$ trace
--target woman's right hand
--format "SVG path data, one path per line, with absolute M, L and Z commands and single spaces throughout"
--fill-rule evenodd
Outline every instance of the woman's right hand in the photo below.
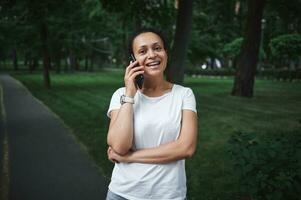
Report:
M 137 66 L 135 65 L 139 65 L 138 61 L 133 61 L 135 62 L 131 62 L 126 69 L 124 79 L 126 91 L 125 95 L 130 97 L 134 97 L 137 91 L 137 89 L 135 81 L 135 77 L 140 74 L 143 74 L 144 72 L 144 66 Z

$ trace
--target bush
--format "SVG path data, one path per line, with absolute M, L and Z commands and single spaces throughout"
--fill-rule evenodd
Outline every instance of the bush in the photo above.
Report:
M 190 68 L 185 70 L 185 74 L 190 75 L 194 75 L 217 76 L 233 76 L 235 74 L 235 70 L 233 68 L 229 68 L 213 69 L 206 69 L 206 70 L 199 68 Z
M 299 34 L 285 34 L 287 35 L 282 35 L 274 38 L 271 40 L 269 45 L 271 49 L 271 53 L 272 55 L 276 60 L 281 59 L 295 59 L 299 57 L 300 56 L 301 48 L 301 35 Z
M 270 135 L 266 135 L 260 138 L 254 134 L 248 133 L 236 133 L 232 135 L 229 141 L 230 147 L 229 151 L 234 162 L 234 169 L 238 174 L 241 187 L 240 191 L 242 195 L 246 195 L 252 199 L 275 200 L 298 200 L 301 194 L 300 187 L 301 187 L 300 164 L 301 132 L 294 132 L 283 134 L 279 134 L 273 137 Z
M 261 70 L 256 72 L 256 77 L 264 77 L 269 79 L 284 80 L 288 81 L 297 80 L 301 80 L 301 70 L 299 69 L 294 70 L 280 69 L 264 69 L 266 70 Z M 189 75 L 193 75 L 212 76 L 234 76 L 235 74 L 235 69 L 233 68 L 210 69 L 193 68 L 189 68 L 185 70 L 185 74 Z
M 266 69 L 268 70 L 258 71 L 256 75 L 256 76 L 261 77 L 265 77 L 271 79 L 282 80 L 286 80 L 290 81 L 298 79 L 300 80 L 301 78 L 301 70 L 299 69 L 295 70 L 281 69 Z

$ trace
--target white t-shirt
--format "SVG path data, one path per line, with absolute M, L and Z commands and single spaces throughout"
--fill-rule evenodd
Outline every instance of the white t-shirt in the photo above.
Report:
M 196 103 L 194 95 L 191 89 L 189 88 L 174 84 L 171 91 L 159 97 L 149 97 L 138 91 L 135 96 L 135 104 L 133 105 L 134 117 L 134 140 L 133 149 L 136 150 L 155 147 L 178 139 L 181 127 L 182 110 L 186 109 L 196 112 Z M 115 163 L 109 188 L 113 192 L 127 199 L 134 200 L 182 200 L 186 198 L 186 186 L 185 159 L 165 164 L 153 164 L 131 163 Z M 110 111 L 115 110 L 120 108 L 120 96 L 125 93 L 125 87 L 116 90 L 112 97 L 107 115 L 110 116 Z

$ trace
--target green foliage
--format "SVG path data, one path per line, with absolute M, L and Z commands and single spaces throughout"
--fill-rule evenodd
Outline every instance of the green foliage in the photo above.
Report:
M 175 18 L 176 10 L 172 1 L 162 1 L 158 2 L 137 0 L 133 1 L 118 1 L 80 0 L 52 1 L 48 0 L 42 1 L 35 1 L 26 0 L 18 1 L 0 2 L 0 42 L 2 45 L 0 48 L 0 60 L 8 59 L 7 55 L 11 54 L 12 49 L 16 49 L 19 58 L 26 60 L 30 60 L 34 59 L 41 60 L 41 42 L 40 31 L 42 23 L 46 25 L 48 29 L 47 40 L 51 61 L 57 63 L 64 59 L 74 57 L 79 61 L 84 59 L 88 60 L 92 63 L 99 64 L 116 62 L 119 64 L 126 60 L 127 62 L 127 53 L 126 49 L 128 35 L 137 28 L 142 25 L 147 26 L 152 26 L 164 30 L 169 38 L 172 38 Z
M 35 0 L 25 0 L 21 1 L 0 1 L 0 61 L 9 60 L 12 50 L 16 48 L 19 60 L 41 60 L 40 23 L 47 23 L 48 29 L 48 44 L 51 61 L 56 63 L 70 56 L 71 52 L 80 60 L 87 59 L 92 62 L 96 60 L 105 62 L 96 62 L 100 64 L 116 60 L 116 65 L 123 64 L 127 57 L 125 48 L 129 34 L 141 26 L 150 26 L 164 31 L 172 47 L 176 20 L 176 10 L 174 6 L 175 1 L 126 0 L 122 1 L 109 0 L 68 0 L 64 1 L 52 0 L 39 1 Z M 246 17 L 247 5 L 246 0 L 239 1 L 235 0 L 222 1 L 206 0 L 194 0 L 193 27 L 191 31 L 191 38 L 188 50 L 189 63 L 198 64 L 204 62 L 206 58 L 220 58 L 224 55 L 232 59 L 239 54 L 238 44 L 234 47 L 226 43 L 241 36 Z M 298 14 L 301 6 L 300 0 L 276 0 L 267 2 L 267 5 L 264 16 L 267 22 L 263 34 L 263 45 L 266 51 L 270 39 L 278 35 L 294 32 L 300 33 L 301 18 Z M 270 58 L 270 52 L 267 50 L 268 58 Z M 236 9 L 239 2 L 239 9 Z
M 225 45 L 223 49 L 223 53 L 228 57 L 233 59 L 237 58 L 240 52 L 243 40 L 243 39 L 244 38 L 240 37 L 235 39 L 231 42 L 226 44 Z
M 280 134 L 264 136 L 260 138 L 254 134 L 238 132 L 232 135 L 229 141 L 230 145 L 230 149 L 229 151 L 234 161 L 234 167 L 238 175 L 241 186 L 240 190 L 243 195 L 250 195 L 253 199 L 274 200 L 298 200 L 301 194 L 300 188 L 301 186 L 300 165 L 301 135 L 299 131 Z
M 191 62 L 196 64 L 205 62 L 206 58 L 222 58 L 222 49 L 226 41 L 228 41 L 240 35 L 240 21 L 236 15 L 234 10 L 236 1 L 234 0 L 224 1 L 202 0 L 196 0 L 194 5 L 193 20 L 193 28 L 191 33 L 192 37 L 189 45 L 188 56 Z
M 267 22 L 265 32 L 267 38 L 273 38 L 280 35 L 295 32 L 300 33 L 301 29 L 301 18 L 300 14 L 301 6 L 301 1 L 299 0 L 290 0 L 288 4 L 288 0 L 274 0 L 272 1 L 267 1 L 264 17 L 265 18 Z
M 285 35 L 281 35 L 272 39 L 270 43 L 270 46 L 272 55 L 276 60 L 281 59 L 294 59 L 298 58 L 301 54 L 301 35 L 299 34 L 287 34 Z
M 243 42 L 243 38 L 241 37 L 234 39 L 233 41 L 224 45 L 223 52 L 228 58 L 235 59 L 239 56 L 242 46 Z M 264 59 L 266 56 L 266 55 L 263 49 L 260 49 L 260 59 Z
M 208 34 L 204 34 L 200 31 L 193 31 L 192 34 L 192 38 L 190 42 L 190 47 L 188 51 L 188 56 L 191 61 L 191 62 L 196 63 L 203 62 L 209 57 L 213 58 L 218 57 L 220 52 L 218 51 L 219 43 L 219 39 L 214 36 Z

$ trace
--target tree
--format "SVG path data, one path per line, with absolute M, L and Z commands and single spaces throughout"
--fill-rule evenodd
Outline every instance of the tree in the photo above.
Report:
M 258 62 L 261 34 L 261 21 L 265 4 L 265 0 L 248 0 L 248 11 L 246 31 L 245 34 L 240 55 L 238 60 L 237 67 L 232 94 L 232 95 L 236 96 L 251 97 L 253 96 L 253 91 L 257 62 Z
M 43 63 L 43 70 L 44 84 L 46 88 L 50 88 L 50 80 L 49 71 L 51 68 L 51 61 L 59 66 L 60 60 L 63 56 L 63 49 L 67 52 L 75 52 L 75 46 L 80 48 L 81 41 L 89 25 L 88 13 L 82 8 L 82 3 L 78 0 L 67 0 L 63 2 L 55 0 L 38 1 L 36 0 L 26 0 L 22 1 L 13 1 L 9 4 L 0 4 L 0 18 L 4 19 L 8 18 L 10 22 L 10 26 L 5 29 L 9 30 L 15 23 L 16 30 L 10 40 L 10 48 L 13 53 L 15 62 L 16 64 L 16 50 L 18 50 L 18 59 L 20 56 L 19 52 L 23 52 L 24 59 L 26 64 L 29 63 L 30 72 L 38 65 L 38 58 L 42 57 Z M 0 20 L 0 27 L 5 25 L 4 20 Z M 76 58 L 74 54 L 74 59 L 76 62 Z M 65 52 L 65 57 L 68 55 Z
M 177 18 L 175 37 L 174 41 L 174 45 L 172 49 L 171 60 L 171 64 L 168 66 L 166 74 L 168 80 L 175 83 L 182 83 L 184 78 L 184 66 L 187 52 L 188 48 L 189 38 L 192 22 L 192 20 L 193 0 L 179 0 L 179 8 Z
M 43 72 L 44 84 L 45 88 L 49 89 L 51 85 L 50 84 L 50 77 L 49 73 L 50 63 L 50 58 L 48 48 L 48 30 L 47 23 L 43 23 L 43 21 L 40 26 L 40 33 L 42 45 L 41 45 L 42 47 L 41 48 L 43 56 Z
M 18 61 L 19 53 L 17 50 L 18 43 L 18 39 L 14 36 L 14 33 L 18 31 L 16 27 L 16 21 L 14 17 L 13 16 L 13 12 L 6 8 L 12 7 L 13 2 L 1 2 L 0 5 L 0 45 L 1 43 L 0 52 L 0 59 L 4 60 L 8 58 L 11 58 L 14 70 L 18 70 Z
M 20 27 L 26 27 L 31 26 L 35 27 L 35 30 L 39 32 L 40 40 L 35 42 L 39 44 L 40 48 L 43 58 L 43 66 L 44 84 L 46 88 L 50 88 L 49 66 L 50 58 L 48 50 L 48 28 L 47 17 L 50 11 L 54 9 L 55 5 L 50 3 L 49 1 L 44 2 L 27 0 L 20 2 L 15 2 L 4 8 L 14 10 L 16 13 L 9 13 L 8 11 L 8 16 L 13 18 L 17 22 L 16 24 Z M 32 40 L 36 40 L 31 33 L 30 36 Z M 16 49 L 13 54 L 15 59 L 16 59 Z M 21 34 L 20 33 L 21 37 L 27 34 Z M 14 64 L 16 69 L 16 62 L 15 60 Z M 18 36 L 16 33 L 14 37 Z M 13 40 L 17 40 L 15 37 Z

